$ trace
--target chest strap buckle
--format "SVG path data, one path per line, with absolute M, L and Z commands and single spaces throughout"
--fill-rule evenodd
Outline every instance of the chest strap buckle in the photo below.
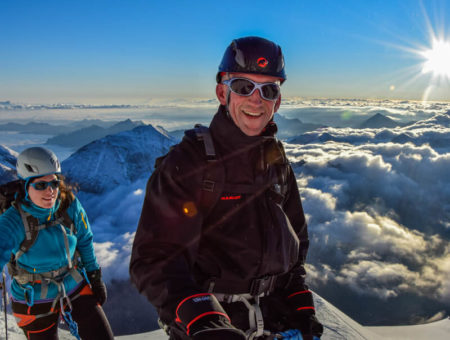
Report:
M 250 289 L 250 295 L 254 296 L 258 296 L 264 293 L 266 293 L 266 295 L 274 290 L 276 280 L 277 276 L 275 275 L 271 275 L 273 276 L 266 276 L 258 279 L 254 279 L 251 284 Z

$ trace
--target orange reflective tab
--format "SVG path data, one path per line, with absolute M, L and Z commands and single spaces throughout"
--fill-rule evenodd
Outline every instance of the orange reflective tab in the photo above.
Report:
M 90 285 L 86 285 L 80 292 L 79 294 L 80 296 L 87 295 L 93 295 L 92 289 L 88 286 Z
M 17 322 L 17 323 L 19 327 L 23 327 L 30 324 L 31 323 L 36 320 L 36 316 L 34 315 L 30 315 L 13 313 L 13 314 L 18 321 Z

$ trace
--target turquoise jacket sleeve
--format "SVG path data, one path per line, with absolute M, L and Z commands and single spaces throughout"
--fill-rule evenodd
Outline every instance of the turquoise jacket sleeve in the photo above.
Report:
M 24 229 L 22 225 L 21 218 L 18 212 L 14 207 L 10 207 L 4 214 L 0 215 L 0 269 L 9 261 L 13 249 L 17 248 L 23 240 L 25 236 Z
M 77 249 L 79 253 L 83 264 L 87 272 L 95 270 L 99 268 L 95 254 L 94 250 L 93 239 L 93 235 L 86 212 L 77 198 L 76 198 L 68 208 L 68 213 L 71 217 L 74 223 L 77 230 L 77 235 L 76 233 L 77 241 Z

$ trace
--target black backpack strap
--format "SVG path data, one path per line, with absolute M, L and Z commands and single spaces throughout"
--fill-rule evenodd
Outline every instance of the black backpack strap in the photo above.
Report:
M 60 224 L 64 226 L 69 229 L 71 234 L 76 234 L 77 230 L 73 221 L 69 215 L 66 208 L 61 211 L 57 210 L 56 215 L 56 219 L 53 221 L 46 223 L 48 226 L 52 226 Z
M 68 253 L 68 247 L 67 234 L 64 228 L 64 226 L 68 228 L 72 234 L 77 232 L 75 226 L 66 209 L 61 212 L 57 212 L 57 217 L 55 220 L 40 224 L 38 219 L 30 214 L 26 212 L 21 208 L 20 203 L 13 202 L 14 207 L 19 211 L 24 227 L 25 234 L 25 238 L 22 242 L 17 253 L 15 255 L 15 262 L 21 256 L 29 250 L 34 244 L 38 236 L 40 230 L 59 225 L 61 225 L 62 231 L 64 235 L 65 245 L 66 249 L 66 253 Z M 69 261 L 70 263 L 70 256 L 68 256 Z
M 204 152 L 206 158 L 206 162 L 203 174 L 200 203 L 200 209 L 205 216 L 208 215 L 219 200 L 224 189 L 225 175 L 225 170 L 219 155 L 217 154 L 209 128 L 198 124 L 196 124 L 194 129 L 185 131 L 185 136 L 191 139 L 199 141 L 203 144 Z
M 38 219 L 34 217 L 26 212 L 21 208 L 21 204 L 13 201 L 13 205 L 19 212 L 24 226 L 25 238 L 20 245 L 18 252 L 15 255 L 15 261 L 25 253 L 32 247 L 36 240 L 38 236 L 39 230 L 44 229 L 39 223 Z
M 270 197 L 278 204 L 283 204 L 283 203 L 288 195 L 289 185 L 290 165 L 285 153 L 284 148 L 280 140 L 275 139 L 270 142 L 271 152 L 270 152 L 272 156 L 270 168 L 271 176 L 271 184 L 268 192 Z
M 289 186 L 288 181 L 289 175 L 291 170 L 289 161 L 286 155 L 283 144 L 280 140 L 277 140 L 277 144 L 279 148 L 281 156 L 282 156 L 282 163 L 278 165 L 277 169 L 279 181 L 281 195 L 286 196 Z
M 217 157 L 215 149 L 214 144 L 209 128 L 201 125 L 202 124 L 196 124 L 194 129 L 197 139 L 197 140 L 202 141 L 204 146 L 205 152 L 208 162 L 213 161 L 217 161 Z

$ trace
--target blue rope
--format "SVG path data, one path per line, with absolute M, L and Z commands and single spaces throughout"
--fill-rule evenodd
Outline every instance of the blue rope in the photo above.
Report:
M 62 313 L 64 319 L 69 328 L 70 333 L 76 338 L 76 339 L 81 340 L 81 339 L 78 332 L 78 326 L 76 322 L 73 319 L 70 311 L 64 311 L 66 312 Z
M 281 335 L 284 337 L 281 339 L 286 340 L 303 340 L 303 338 L 299 330 L 297 329 L 291 329 L 284 332 L 280 332 L 280 336 Z
M 83 267 L 82 269 L 82 273 L 88 285 L 91 286 L 90 280 L 89 279 L 87 275 L 86 269 Z

